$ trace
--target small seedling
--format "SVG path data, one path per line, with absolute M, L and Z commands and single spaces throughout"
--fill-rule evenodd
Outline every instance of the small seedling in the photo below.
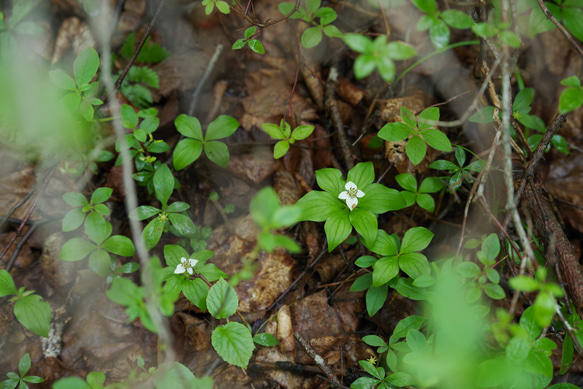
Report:
M 31 366 L 31 361 L 30 356 L 27 352 L 19 361 L 18 366 L 19 373 L 11 372 L 6 373 L 9 378 L 10 379 L 0 382 L 0 389 L 15 389 L 18 385 L 18 389 L 29 389 L 28 383 L 40 383 L 45 382 L 43 378 L 36 376 L 25 376 L 29 370 Z
M 308 125 L 297 126 L 292 132 L 289 124 L 282 119 L 279 126 L 269 123 L 262 124 L 262 129 L 274 139 L 279 139 L 274 148 L 274 158 L 278 159 L 285 155 L 289 149 L 290 144 L 294 144 L 296 140 L 302 140 L 310 136 L 314 129 L 314 126 Z

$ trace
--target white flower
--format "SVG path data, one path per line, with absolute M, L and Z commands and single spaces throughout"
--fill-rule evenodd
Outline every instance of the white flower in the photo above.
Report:
M 352 181 L 348 181 L 345 186 L 346 191 L 341 192 L 338 197 L 339 199 L 346 200 L 347 205 L 351 211 L 357 206 L 358 202 L 358 198 L 362 198 L 365 194 L 364 192 L 358 189 L 356 185 Z
M 186 272 L 191 275 L 193 274 L 193 267 L 197 264 L 198 260 L 194 259 L 188 259 L 184 257 L 181 258 L 181 263 L 177 266 L 174 272 L 174 274 L 180 274 Z

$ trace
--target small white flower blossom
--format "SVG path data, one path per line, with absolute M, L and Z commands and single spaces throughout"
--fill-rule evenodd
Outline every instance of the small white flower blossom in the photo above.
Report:
M 365 194 L 362 190 L 357 189 L 357 186 L 352 181 L 348 181 L 345 186 L 346 191 L 341 192 L 338 197 L 339 199 L 346 200 L 347 205 L 351 211 L 357 206 L 358 202 L 358 198 L 362 198 Z
M 180 274 L 186 272 L 191 275 L 193 274 L 193 267 L 197 264 L 198 260 L 194 259 L 188 259 L 184 257 L 181 258 L 181 263 L 177 265 L 176 270 L 175 268 L 174 274 Z

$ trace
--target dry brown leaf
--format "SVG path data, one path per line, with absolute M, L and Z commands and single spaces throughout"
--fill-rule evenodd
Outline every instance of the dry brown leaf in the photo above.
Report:
M 89 47 L 95 47 L 96 43 L 91 32 L 88 24 L 75 17 L 71 17 L 64 20 L 59 29 L 55 42 L 55 46 L 51 62 L 52 65 L 56 64 L 64 57 L 71 47 L 74 49 L 75 58 L 80 52 Z

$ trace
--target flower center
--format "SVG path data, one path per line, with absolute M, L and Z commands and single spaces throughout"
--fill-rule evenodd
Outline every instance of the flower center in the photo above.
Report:
M 357 195 L 357 191 L 359 190 L 355 187 L 353 188 L 351 188 L 347 190 L 348 194 L 351 198 L 355 198 Z

